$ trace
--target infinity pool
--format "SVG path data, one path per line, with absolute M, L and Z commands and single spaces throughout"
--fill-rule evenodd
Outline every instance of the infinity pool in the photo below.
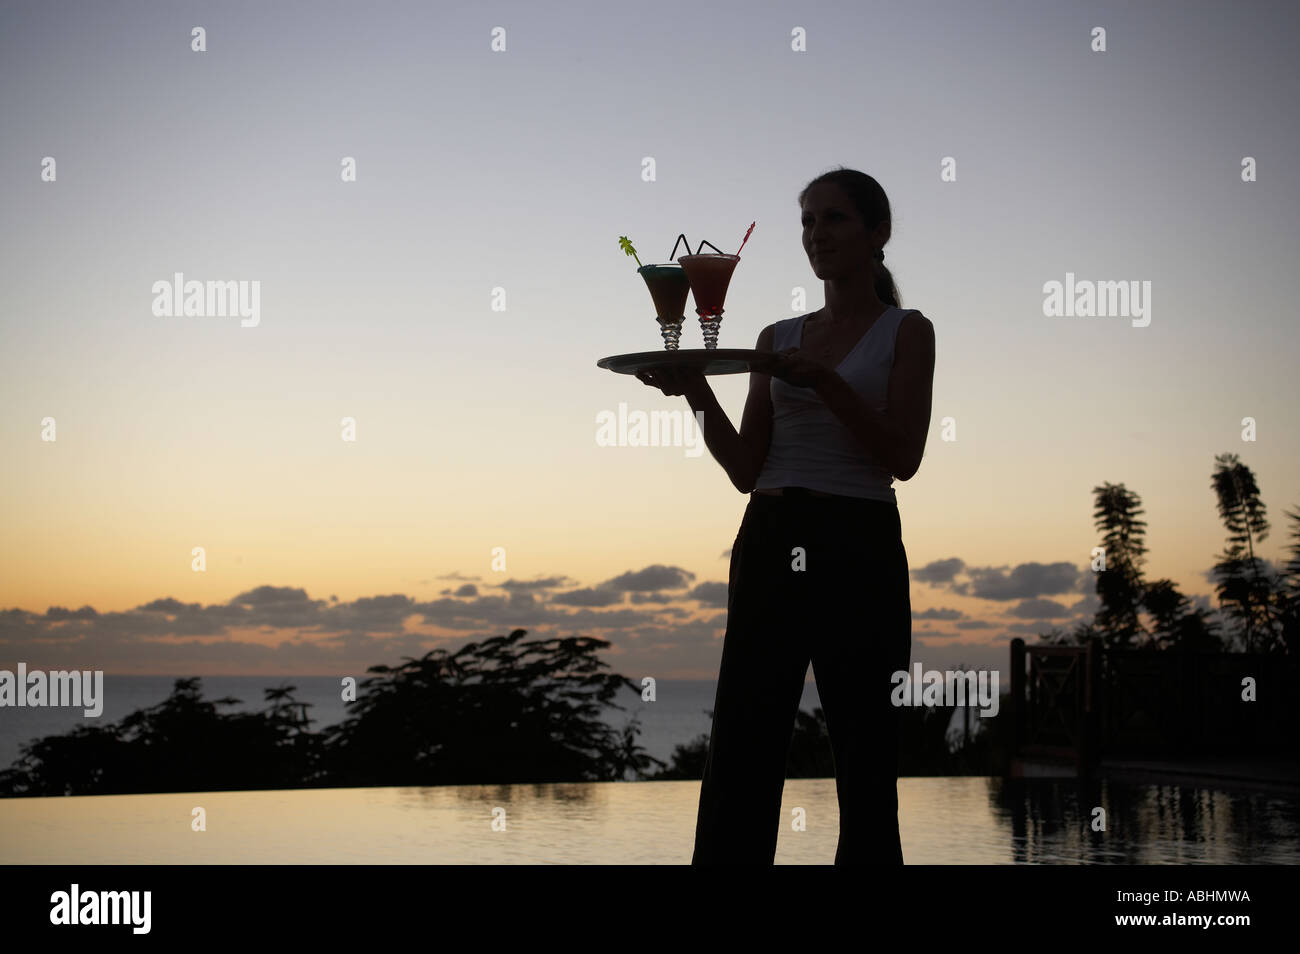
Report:
M 699 782 L 675 781 L 421 788 L 362 788 L 23 799 L 0 799 L 0 864 L 184 864 L 445 863 L 682 864 L 691 858 Z M 905 861 L 910 864 L 1236 864 L 1300 864 L 1300 806 L 1295 796 L 1244 793 L 1166 785 L 1083 784 L 1053 780 L 1011 781 L 978 777 L 900 778 L 900 823 Z M 799 779 L 786 782 L 776 863 L 830 864 L 835 854 L 838 814 L 833 779 Z M 191 831 L 192 810 L 204 808 L 207 831 Z M 1095 806 L 1105 810 L 1107 831 L 1091 830 Z M 795 808 L 803 808 L 807 831 L 791 830 Z M 493 829 L 494 811 L 505 830 Z

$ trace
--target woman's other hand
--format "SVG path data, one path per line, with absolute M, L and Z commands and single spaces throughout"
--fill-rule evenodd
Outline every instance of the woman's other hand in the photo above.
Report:
M 795 387 L 815 388 L 835 371 L 827 365 L 808 356 L 806 352 L 793 346 L 777 353 L 769 373 Z

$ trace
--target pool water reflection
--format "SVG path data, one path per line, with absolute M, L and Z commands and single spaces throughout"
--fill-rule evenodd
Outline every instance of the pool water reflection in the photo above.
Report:
M 689 863 L 699 787 L 698 781 L 290 790 L 0 800 L 0 862 L 11 864 L 614 863 Z M 1179 786 L 963 777 L 899 779 L 900 821 L 905 861 L 910 864 L 1190 864 L 1300 864 L 1300 804 L 1295 795 L 1232 792 Z M 834 779 L 794 779 L 786 781 L 776 863 L 830 864 L 835 854 L 838 820 Z M 191 831 L 192 809 L 204 808 L 207 831 Z M 1095 807 L 1105 809 L 1106 831 L 1091 830 Z M 796 808 L 804 809 L 807 831 L 791 830 Z M 494 809 L 504 809 L 504 830 L 493 830 Z

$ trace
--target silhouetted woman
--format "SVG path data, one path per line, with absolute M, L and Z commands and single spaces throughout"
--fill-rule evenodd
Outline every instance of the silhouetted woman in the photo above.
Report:
M 774 863 L 786 759 L 808 665 L 812 664 L 831 739 L 841 820 L 835 863 L 903 863 L 897 818 L 898 710 L 891 703 L 892 673 L 909 668 L 911 634 L 909 574 L 892 480 L 908 480 L 918 471 L 929 427 L 934 360 L 934 326 L 917 310 L 902 310 L 882 253 L 892 231 L 889 201 L 875 178 L 842 167 L 813 179 L 800 195 L 803 245 L 816 276 L 824 281 L 825 308 L 766 326 L 755 349 L 778 354 L 769 374 L 752 372 L 740 433 L 735 432 L 702 373 L 673 370 L 641 372 L 639 378 L 669 395 L 686 395 L 693 412 L 703 411 L 705 442 L 738 490 L 751 495 L 731 552 L 727 621 L 708 754 L 700 795 L 693 863 Z

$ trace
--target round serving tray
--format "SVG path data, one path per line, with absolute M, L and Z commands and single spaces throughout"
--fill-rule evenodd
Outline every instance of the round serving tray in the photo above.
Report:
M 662 349 L 658 351 L 651 351 L 609 356 L 596 361 L 597 366 L 622 374 L 634 374 L 640 371 L 664 367 L 676 367 L 701 370 L 706 375 L 727 374 L 766 370 L 778 356 L 772 353 L 746 349 L 683 349 L 672 351 Z

